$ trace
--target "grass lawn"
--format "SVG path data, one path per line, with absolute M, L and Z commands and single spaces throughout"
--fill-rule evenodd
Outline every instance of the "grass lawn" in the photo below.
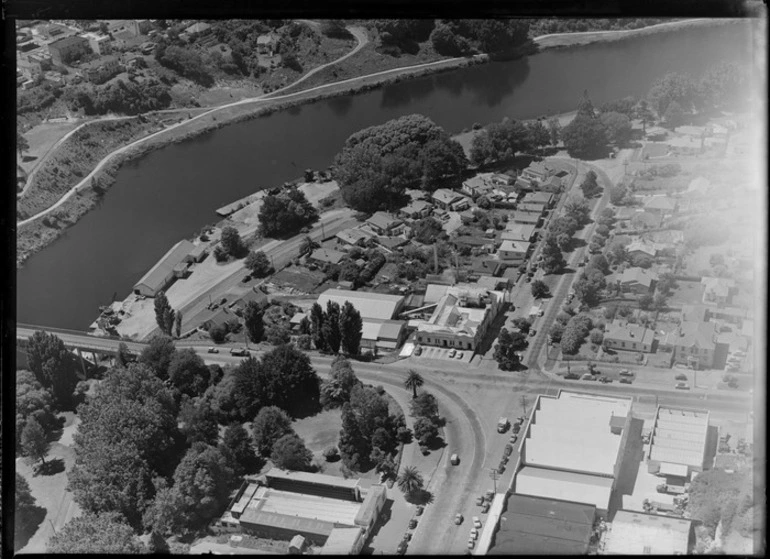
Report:
M 321 452 L 331 446 L 336 446 L 341 428 L 341 409 L 333 409 L 320 412 L 314 416 L 298 420 L 293 425 L 294 429 L 299 436 L 304 439 L 307 448 L 313 452 L 316 459 L 321 463 L 325 462 Z
M 301 291 L 309 293 L 313 292 L 317 285 L 323 281 L 324 274 L 319 270 L 312 271 L 302 266 L 294 266 L 284 269 L 272 276 L 271 281 L 277 285 L 289 285 Z
M 704 288 L 699 282 L 677 281 L 678 287 L 669 299 L 667 304 L 671 307 L 680 307 L 688 304 L 693 305 L 702 303 L 702 297 Z

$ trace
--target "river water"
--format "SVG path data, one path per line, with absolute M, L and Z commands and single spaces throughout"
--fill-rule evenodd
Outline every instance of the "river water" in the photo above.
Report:
M 484 124 L 507 117 L 524 119 L 574 110 L 586 88 L 595 106 L 612 99 L 645 93 L 656 78 L 669 71 L 688 72 L 696 77 L 719 61 L 748 61 L 752 54 L 752 30 L 757 23 L 744 22 L 688 29 L 625 40 L 547 51 L 516 61 L 493 63 L 400 83 L 358 95 L 326 100 L 225 127 L 180 144 L 170 145 L 123 166 L 103 201 L 51 245 L 27 260 L 17 277 L 17 321 L 59 328 L 85 329 L 98 316 L 98 306 L 128 295 L 133 285 L 173 244 L 219 219 L 213 210 L 261 188 L 274 186 L 301 175 L 305 168 L 326 169 L 351 132 L 406 114 L 422 113 L 453 134 L 478 122 Z

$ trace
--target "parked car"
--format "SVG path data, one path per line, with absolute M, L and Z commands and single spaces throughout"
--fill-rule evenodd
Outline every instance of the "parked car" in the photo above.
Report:
M 688 390 L 690 389 L 689 384 L 688 384 L 684 382 L 678 382 L 677 384 L 676 382 L 675 388 L 679 389 Z
M 215 347 L 211 346 L 213 347 L 209 347 L 207 351 L 210 353 L 214 354 L 219 353 L 219 349 Z
M 677 381 L 687 381 L 688 379 L 687 375 L 683 373 L 680 373 L 676 375 L 675 378 Z
M 490 502 L 493 500 L 495 493 L 493 490 L 487 490 L 484 495 L 485 501 L 486 502 Z
M 456 354 L 456 350 L 454 349 L 453 349 L 449 351 L 448 356 L 450 358 L 454 358 Z
M 406 542 L 402 540 L 399 544 L 397 548 L 397 554 L 401 555 L 405 554 L 407 548 L 407 544 Z
M 412 533 L 410 532 L 406 532 L 403 537 L 402 540 L 405 543 L 410 541 L 412 537 Z
M 251 275 L 246 275 L 241 281 L 242 283 L 246 283 L 250 281 L 252 279 Z
M 519 423 L 517 423 L 513 425 L 512 431 L 514 434 L 518 434 L 521 429 L 521 424 Z
M 475 545 L 475 541 L 473 539 L 469 539 L 467 545 L 468 549 L 473 549 Z
M 633 372 L 632 374 L 628 369 L 622 369 L 619 374 L 622 376 L 633 376 Z
M 518 435 L 514 434 L 510 437 L 509 442 L 509 443 L 514 444 L 515 444 L 518 438 Z
M 418 523 L 417 519 L 413 517 L 414 518 L 411 518 L 408 524 L 409 529 L 415 529 Z
M 512 452 L 513 448 L 511 444 L 506 444 L 504 448 L 504 455 L 506 456 L 510 456 Z
M 479 506 L 483 505 L 484 501 L 485 503 L 484 497 L 483 495 L 476 498 L 476 505 Z
M 632 379 L 628 378 L 622 378 L 618 380 L 620 381 L 618 382 L 625 384 L 632 384 Z
M 424 512 L 424 506 L 422 505 L 418 505 L 416 508 L 416 515 L 419 516 Z
M 451 458 L 450 456 L 450 461 L 452 465 L 459 465 L 460 461 L 458 454 L 452 454 Z
M 421 355 L 421 354 L 423 350 L 422 346 L 417 345 L 413 353 L 417 356 Z
M 576 380 L 580 378 L 580 377 L 578 374 L 574 373 L 569 373 L 564 376 L 565 380 Z
M 470 539 L 477 540 L 478 538 L 479 532 L 478 534 L 478 529 L 474 528 L 472 528 L 470 532 Z
M 613 382 L 611 378 L 607 377 L 601 377 L 600 376 L 599 381 L 606 384 L 607 383 L 611 383 Z
M 456 358 L 458 359 L 462 359 L 464 355 L 465 354 L 461 351 L 457 353 Z
M 231 355 L 236 356 L 246 356 L 250 355 L 250 351 L 245 348 L 232 348 L 230 351 Z
M 538 332 L 534 329 L 530 329 L 528 333 L 529 338 L 530 337 L 534 337 L 537 333 Z
M 581 376 L 581 380 L 588 381 L 592 381 L 596 380 L 594 376 L 590 373 L 586 373 Z
M 474 527 L 479 529 L 482 527 L 482 523 L 479 518 L 479 517 L 474 516 L 473 519 L 473 525 Z
M 464 517 L 461 513 L 457 513 L 455 516 L 455 520 L 454 521 L 456 525 L 460 525 L 464 521 Z
M 485 514 L 488 513 L 490 506 L 490 504 L 486 502 L 482 505 L 482 507 L 481 511 Z

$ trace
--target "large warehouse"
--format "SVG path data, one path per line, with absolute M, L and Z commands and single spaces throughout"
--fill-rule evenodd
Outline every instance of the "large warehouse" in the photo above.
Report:
M 660 406 L 657 411 L 655 420 L 652 430 L 647 463 L 649 473 L 682 477 L 691 476 L 693 472 L 703 472 L 709 425 L 709 412 L 705 410 L 671 408 Z
M 317 303 L 325 310 L 328 302 L 333 301 L 342 306 L 347 300 L 357 309 L 363 319 L 373 319 L 388 320 L 396 318 L 403 307 L 404 301 L 404 296 L 377 293 L 353 291 L 340 289 L 329 289 L 318 297 Z
M 185 268 L 181 268 L 180 265 L 191 260 L 191 255 L 196 247 L 189 240 L 182 240 L 171 248 L 134 286 L 134 292 L 139 295 L 143 295 L 149 297 L 155 297 L 158 293 L 166 288 L 179 274 L 183 274 Z
M 522 441 L 520 454 L 522 467 L 516 474 L 514 492 L 518 494 L 593 505 L 600 516 L 606 516 L 623 455 L 628 429 L 632 400 L 578 392 L 560 391 L 557 397 L 539 395 Z

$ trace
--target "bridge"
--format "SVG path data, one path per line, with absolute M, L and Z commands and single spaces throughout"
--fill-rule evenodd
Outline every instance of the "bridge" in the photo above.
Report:
M 117 354 L 119 344 L 123 342 L 132 353 L 140 353 L 147 345 L 143 343 L 125 340 L 119 337 L 97 337 L 82 331 L 62 329 L 17 323 L 16 340 L 23 343 L 27 341 L 38 331 L 43 331 L 55 334 L 68 347 L 77 350 L 94 353 L 109 354 Z

